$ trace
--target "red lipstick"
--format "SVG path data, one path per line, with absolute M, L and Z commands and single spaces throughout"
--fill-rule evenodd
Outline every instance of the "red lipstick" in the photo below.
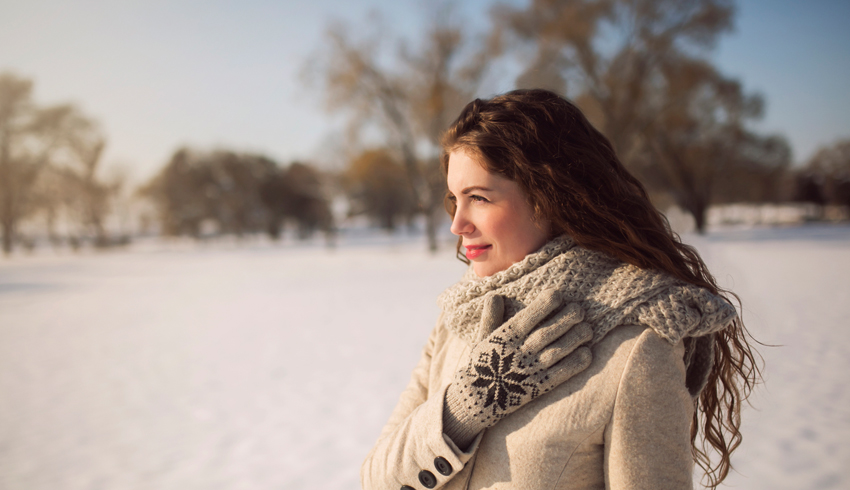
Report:
M 492 245 L 484 245 L 480 246 L 465 246 L 466 250 L 466 256 L 469 260 L 473 260 L 492 248 Z

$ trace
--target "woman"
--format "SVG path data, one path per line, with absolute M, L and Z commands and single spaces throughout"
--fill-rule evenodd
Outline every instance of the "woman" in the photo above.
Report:
M 453 219 L 451 228 L 471 265 L 463 279 L 439 296 L 442 312 L 410 382 L 360 473 L 364 489 L 470 488 L 571 489 L 691 488 L 694 461 L 704 467 L 711 488 L 723 481 L 730 467 L 729 454 L 740 444 L 740 405 L 760 375 L 743 326 L 695 250 L 682 244 L 650 202 L 641 184 L 623 168 L 609 143 L 570 102 L 546 90 L 519 90 L 488 100 L 476 100 L 466 106 L 443 139 L 443 162 L 448 188 L 447 207 Z M 714 467 L 707 455 L 712 449 L 721 457 Z

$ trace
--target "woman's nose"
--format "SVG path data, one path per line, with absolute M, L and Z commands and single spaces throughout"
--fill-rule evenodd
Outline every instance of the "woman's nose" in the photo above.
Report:
M 452 233 L 459 236 L 471 233 L 474 229 L 473 225 L 466 216 L 466 213 L 459 208 L 455 212 L 452 222 L 450 230 Z

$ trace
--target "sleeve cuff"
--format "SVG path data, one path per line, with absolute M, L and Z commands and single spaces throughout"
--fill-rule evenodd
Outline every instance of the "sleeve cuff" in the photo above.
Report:
M 476 452 L 483 433 L 477 435 L 466 451 L 460 450 L 448 436 L 443 433 L 443 412 L 447 385 L 433 395 L 420 408 L 420 412 L 417 417 L 422 424 L 424 431 L 418 432 L 424 436 L 423 444 L 416 444 L 418 449 L 408 456 L 414 460 L 402 465 L 404 472 L 396 477 L 405 485 L 415 489 L 432 489 L 441 487 L 457 475 Z

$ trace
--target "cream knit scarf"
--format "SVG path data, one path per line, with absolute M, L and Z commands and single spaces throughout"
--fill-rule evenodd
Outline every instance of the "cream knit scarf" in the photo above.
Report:
M 485 294 L 493 292 L 505 298 L 505 319 L 510 318 L 527 305 L 544 289 L 555 288 L 564 293 L 567 302 L 578 301 L 584 309 L 586 321 L 594 331 L 593 344 L 597 343 L 616 326 L 630 324 L 646 325 L 674 345 L 684 339 L 686 343 L 687 384 L 694 397 L 704 386 L 713 358 L 711 334 L 727 327 L 736 317 L 736 311 L 729 302 L 703 288 L 686 283 L 659 271 L 643 269 L 622 262 L 604 253 L 592 251 L 577 246 L 571 238 L 563 235 L 547 243 L 541 249 L 503 271 L 484 278 L 478 278 L 470 267 L 461 281 L 445 290 L 438 298 L 446 327 L 470 344 L 474 342 L 481 317 Z

